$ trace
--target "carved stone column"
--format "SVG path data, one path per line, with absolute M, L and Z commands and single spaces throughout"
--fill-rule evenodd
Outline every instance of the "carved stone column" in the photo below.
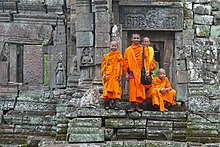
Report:
M 76 0 L 76 20 L 75 24 L 76 40 L 76 54 L 78 66 L 80 67 L 80 77 L 78 78 L 85 80 L 92 80 L 94 77 L 94 47 L 93 49 L 94 43 L 94 33 L 93 35 L 94 26 L 92 8 L 92 4 L 90 0 Z
M 106 0 L 94 0 L 95 10 L 96 8 L 95 17 L 95 57 L 96 55 L 95 64 L 95 80 L 94 78 L 93 84 L 97 85 L 101 85 L 100 67 L 104 54 L 108 52 L 109 51 L 110 43 L 110 30 L 111 26 L 110 25 L 111 17 L 109 9 L 111 4 Z

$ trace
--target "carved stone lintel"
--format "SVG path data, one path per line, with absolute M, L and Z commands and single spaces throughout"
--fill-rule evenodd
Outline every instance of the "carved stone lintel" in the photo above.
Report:
M 120 15 L 120 22 L 123 26 L 124 29 L 146 29 L 165 30 L 181 30 L 183 29 L 182 22 L 183 15 L 182 8 L 174 8 L 154 7 L 137 7 L 139 6 L 131 7 L 127 7 L 123 6 L 119 9 L 121 10 Z

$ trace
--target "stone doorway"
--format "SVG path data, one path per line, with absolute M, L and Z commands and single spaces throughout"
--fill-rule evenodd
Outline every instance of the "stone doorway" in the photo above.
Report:
M 168 78 L 170 79 L 172 85 L 174 86 L 176 82 L 175 73 L 176 70 L 174 65 L 175 61 L 174 59 L 175 57 L 174 51 L 175 43 L 175 32 L 169 31 L 153 31 L 134 30 L 130 31 L 123 31 L 122 42 L 122 53 L 123 55 L 125 48 L 131 44 L 131 37 L 133 33 L 137 33 L 141 35 L 141 38 L 145 37 L 149 37 L 151 42 L 151 46 L 154 48 L 155 52 L 155 58 L 158 63 L 160 68 L 162 67 L 163 68 L 166 70 Z M 127 84 L 124 80 L 122 85 L 123 89 L 124 96 L 125 98 L 128 93 L 128 89 Z

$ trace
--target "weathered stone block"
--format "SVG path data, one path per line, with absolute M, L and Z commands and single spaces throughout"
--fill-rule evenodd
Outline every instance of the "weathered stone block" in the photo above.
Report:
M 104 54 L 108 53 L 110 49 L 106 47 L 98 47 L 96 48 L 95 49 L 95 64 L 101 64 L 102 62 L 102 60 L 104 56 Z
M 185 142 L 179 142 L 165 141 L 156 141 L 146 140 L 146 147 L 156 146 L 161 147 L 169 146 L 176 147 L 188 147 L 188 144 Z
M 42 46 L 25 45 L 24 48 L 24 74 L 24 78 L 23 76 L 24 83 L 28 83 L 30 85 L 43 84 L 43 70 L 44 72 L 43 65 L 43 51 Z
M 196 25 L 194 26 L 196 30 L 196 36 L 201 37 L 209 37 L 210 35 L 210 26 L 206 25 Z
M 189 102 L 188 107 L 189 111 L 196 112 L 206 112 L 206 113 L 210 112 L 214 112 L 212 105 L 212 103 L 209 99 L 209 98 L 201 96 L 194 96 L 196 97 L 191 97 L 189 98 Z
M 9 70 L 8 62 L 6 61 L 2 62 L 4 61 L 0 61 L 0 70 L 1 68 L 0 73 L 0 84 L 6 84 L 8 81 L 9 77 L 8 68 Z
M 70 134 L 69 138 L 69 142 L 103 142 L 104 140 L 104 132 L 100 134 Z
M 9 66 L 10 70 L 9 71 L 10 75 L 10 79 L 9 77 L 10 82 L 17 82 L 17 51 L 18 49 L 16 44 L 11 44 L 8 46 L 10 50 L 10 57 L 14 57 L 15 58 L 10 58 L 9 63 L 10 61 L 10 68 Z
M 147 120 L 143 119 L 136 119 L 138 120 L 134 120 L 134 128 L 146 128 L 146 126 Z
M 212 1 L 210 0 L 187 0 L 188 2 L 199 3 L 207 3 Z
M 213 21 L 213 16 L 205 15 L 201 15 L 195 14 L 194 17 L 194 23 L 196 24 L 211 25 L 212 25 Z
M 77 116 L 80 117 L 101 117 L 105 115 L 105 110 L 103 109 L 99 109 L 85 108 L 80 108 L 82 109 L 78 109 L 77 112 Z
M 104 136 L 104 129 L 102 128 L 96 128 L 82 127 L 71 127 L 69 128 L 68 129 L 68 134 L 103 134 Z
M 110 47 L 110 34 L 108 33 L 96 33 L 95 36 L 95 41 L 96 39 L 95 46 L 96 47 L 104 47 L 102 48 Z
M 188 83 L 188 72 L 186 71 L 177 71 L 177 83 Z
M 76 39 L 77 37 L 76 42 L 76 47 L 82 47 L 89 46 L 93 46 L 94 36 L 93 38 L 93 33 L 91 32 L 76 32 Z
M 191 10 L 192 10 L 193 6 L 192 2 L 184 2 L 184 8 Z
M 76 31 L 78 32 L 85 31 L 89 31 L 89 32 L 93 31 L 94 26 L 93 25 L 93 13 L 81 13 L 83 14 L 78 14 L 77 17 L 75 24 L 76 22 Z
M 154 118 L 156 120 L 162 120 L 171 121 L 169 120 L 178 121 L 185 121 L 186 119 L 186 112 L 164 112 L 148 111 L 143 111 L 142 114 L 142 118 L 150 119 Z
M 106 128 L 132 128 L 134 125 L 134 121 L 130 119 L 126 119 L 124 118 L 125 119 L 121 118 L 122 119 L 117 118 L 115 119 L 105 119 L 105 124 Z
M 177 70 L 186 70 L 186 60 L 177 60 L 176 63 Z
M 84 0 L 82 1 L 77 1 L 75 5 L 76 12 L 77 14 L 82 13 L 90 13 L 90 5 L 88 0 Z
M 110 14 L 107 12 L 97 12 L 95 15 L 95 20 L 96 20 L 95 24 L 96 22 L 96 26 L 95 29 L 96 27 L 96 32 L 99 33 L 109 33 L 110 31 L 110 26 L 111 28 L 110 23 Z
M 105 129 L 105 133 L 104 131 L 105 135 L 105 140 L 112 140 L 114 133 L 114 129 Z
M 212 10 L 220 10 L 220 1 L 216 0 L 213 0 L 210 2 L 210 6 L 212 7 Z
M 102 123 L 102 122 L 101 118 L 75 118 L 72 120 L 70 120 L 68 126 L 71 127 L 101 127 Z
M 145 131 L 147 130 L 143 129 L 118 129 L 117 133 L 117 137 L 120 139 L 145 139 L 145 134 L 146 136 Z
M 210 15 L 211 13 L 212 7 L 210 6 L 199 4 L 195 4 L 194 3 L 193 8 L 195 14 L 206 15 Z
M 56 45 L 62 44 L 62 45 L 66 43 L 66 39 L 68 39 L 66 37 L 65 26 L 58 26 L 60 25 L 56 26 L 53 36 L 53 41 L 55 46 Z
M 187 102 L 188 100 L 187 96 L 188 94 L 187 95 L 188 91 L 187 87 L 189 87 L 185 84 L 178 84 L 176 87 L 176 91 L 178 91 L 176 95 L 176 101 Z
M 209 36 L 216 37 L 220 37 L 220 25 L 216 26 L 211 26 L 211 35 Z
M 193 19 L 184 19 L 184 29 L 193 29 Z
M 150 131 L 151 129 L 149 128 L 154 128 L 166 130 L 172 130 L 173 124 L 173 122 L 171 121 L 158 121 L 148 120 L 147 125 L 147 127 Z
M 194 38 L 194 34 L 195 30 L 193 29 L 186 29 L 188 30 L 184 30 L 183 33 L 183 44 L 186 45 L 193 45 L 193 41 L 192 41 Z
M 124 146 L 129 147 L 145 147 L 145 141 L 124 141 Z
M 14 23 L 1 23 L 1 25 L 0 27 L 4 29 L 0 29 L 5 32 L 1 32 L 0 30 L 0 34 L 4 34 L 5 36 L 14 38 L 16 42 L 30 43 L 31 42 L 34 44 L 46 44 L 49 40 L 51 36 L 50 30 L 51 31 L 52 31 L 52 27 L 48 25 L 49 26 L 45 25 L 30 24 Z M 19 37 L 18 35 L 19 33 Z
M 184 19 L 193 19 L 193 11 L 189 9 L 184 9 Z
M 103 146 L 106 147 L 114 147 L 112 146 L 119 147 L 125 147 L 123 146 L 124 142 L 122 141 L 107 141 L 105 145 Z
M 123 118 L 123 117 L 127 117 L 126 111 L 124 110 L 116 110 L 108 109 L 110 110 L 106 110 L 104 114 L 105 117 L 111 118 L 115 117 L 114 118 L 118 117 Z

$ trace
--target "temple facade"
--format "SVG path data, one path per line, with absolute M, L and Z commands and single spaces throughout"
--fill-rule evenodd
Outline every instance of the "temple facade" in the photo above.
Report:
M 217 145 L 220 141 L 220 33 L 220 0 L 214 0 L 0 0 L 0 113 L 1 117 L 0 124 L 0 146 L 15 145 L 40 146 L 61 145 L 78 146 L 82 145 L 87 146 L 91 145 L 98 146 L 179 146 L 202 146 Z M 150 37 L 151 45 L 155 51 L 155 56 L 158 66 L 165 69 L 173 87 L 177 92 L 176 100 L 178 104 L 165 113 L 154 111 L 147 104 L 143 104 L 144 112 L 140 113 L 136 112 L 128 113 L 127 109 L 130 105 L 128 101 L 128 84 L 124 79 L 121 84 L 123 92 L 122 99 L 117 105 L 121 110 L 104 110 L 101 97 L 102 89 L 100 70 L 102 59 L 105 53 L 109 52 L 110 41 L 115 40 L 119 42 L 121 55 L 131 43 L 131 37 L 132 33 L 139 33 L 142 37 Z

